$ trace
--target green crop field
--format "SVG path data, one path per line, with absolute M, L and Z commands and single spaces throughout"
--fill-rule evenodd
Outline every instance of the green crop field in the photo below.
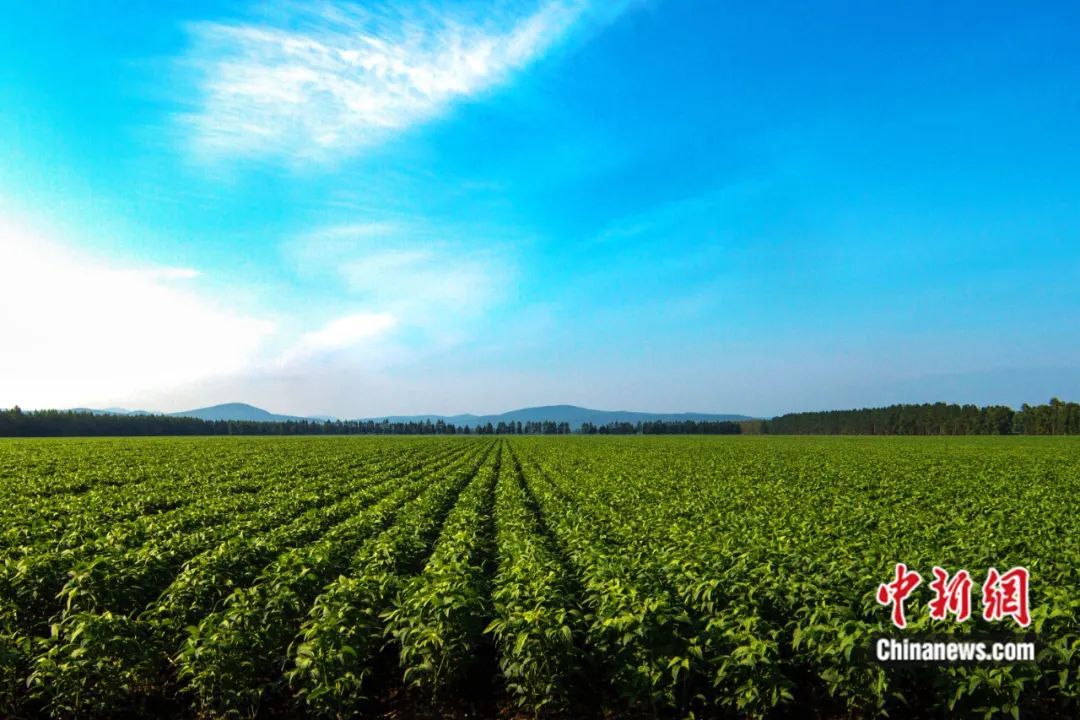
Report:
M 1078 716 L 1080 704 L 1080 440 L 1067 438 L 951 438 L 615 437 L 227 438 L 0 441 L 0 716 L 392 716 L 739 717 Z M 879 664 L 870 655 L 873 636 L 976 635 L 1033 636 L 1039 652 L 1034 663 L 922 665 Z M 1030 569 L 1030 627 L 985 620 L 978 610 L 978 589 L 988 567 Z M 966 623 L 929 618 L 931 568 L 968 569 L 975 579 L 974 614 Z M 896 629 L 875 594 L 901 561 L 925 578 L 907 602 L 908 628 Z

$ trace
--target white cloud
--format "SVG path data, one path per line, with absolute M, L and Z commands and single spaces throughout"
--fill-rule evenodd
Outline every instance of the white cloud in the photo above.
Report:
M 59 407 L 110 401 L 116 398 L 137 397 L 142 393 L 197 383 L 213 376 L 244 371 L 256 362 L 264 340 L 275 331 L 274 323 L 223 307 L 190 283 L 199 273 L 189 268 L 122 267 L 69 250 L 12 221 L 0 218 L 0 371 L 0 406 Z
M 330 355 L 343 350 L 354 348 L 359 344 L 377 337 L 392 329 L 397 321 L 393 314 L 361 312 L 332 320 L 318 330 L 306 333 L 280 358 L 280 364 L 288 366 L 304 360 Z
M 591 11 L 589 0 L 535 0 L 531 2 L 464 3 L 454 8 L 425 5 L 409 9 L 381 3 L 361 6 L 335 1 L 251 23 L 198 23 L 191 27 L 194 43 L 188 59 L 200 72 L 196 110 L 181 117 L 194 133 L 197 150 L 209 156 L 281 156 L 293 161 L 324 160 L 355 152 L 393 132 L 421 123 L 443 112 L 453 101 L 481 93 L 506 81 L 511 74 L 543 55 Z
M 207 277 L 194 268 L 152 266 L 92 256 L 0 216 L 0 406 L 53 407 L 132 405 L 149 410 L 179 410 L 202 403 L 256 400 L 244 393 L 269 386 L 300 408 L 311 401 L 285 390 L 305 378 L 338 384 L 333 378 L 376 374 L 452 348 L 474 336 L 475 327 L 502 298 L 513 275 L 504 255 L 457 241 L 435 240 L 427 229 L 395 223 L 331 227 L 294 242 L 286 251 L 295 268 L 323 283 L 330 278 L 340 287 L 338 300 L 313 313 L 303 307 L 276 315 L 273 321 L 229 303 L 237 278 Z M 217 287 L 234 287 L 223 294 Z
M 474 255 L 458 256 L 443 252 L 390 250 L 370 254 L 344 263 L 339 269 L 349 291 L 370 297 L 379 298 L 396 306 L 438 306 L 447 311 L 468 311 L 480 308 L 496 293 L 500 278 L 496 277 L 493 259 Z
M 517 277 L 510 250 L 520 239 L 509 235 L 496 235 L 490 228 L 450 227 L 433 228 L 417 222 L 374 222 L 329 227 L 296 239 L 285 245 L 284 252 L 299 274 L 315 277 L 330 276 L 338 282 L 343 291 L 368 307 L 391 313 L 404 325 L 444 331 L 454 324 L 493 309 L 507 294 Z

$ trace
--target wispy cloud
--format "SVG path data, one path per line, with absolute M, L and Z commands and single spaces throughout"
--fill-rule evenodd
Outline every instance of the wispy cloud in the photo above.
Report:
M 324 160 L 355 152 L 392 134 L 440 115 L 455 100 L 470 97 L 504 83 L 512 74 L 542 56 L 586 18 L 597 16 L 589 0 L 513 0 L 497 4 L 423 5 L 406 9 L 399 4 L 355 5 L 335 0 L 246 23 L 199 23 L 192 26 L 193 45 L 188 59 L 200 73 L 196 109 L 181 118 L 194 134 L 197 150 L 209 156 L 279 157 L 289 161 Z
M 339 292 L 340 302 L 394 318 L 393 333 L 383 333 L 365 346 L 364 352 L 369 363 L 377 343 L 400 360 L 441 353 L 482 336 L 487 323 L 512 301 L 517 277 L 517 254 L 524 240 L 488 227 L 462 226 L 431 226 L 416 220 L 401 220 L 330 226 L 295 238 L 282 247 L 285 258 L 299 276 Z
M 295 239 L 284 246 L 285 255 L 300 275 L 333 277 L 345 292 L 369 306 L 395 314 L 406 324 L 446 324 L 446 315 L 453 314 L 458 318 L 487 310 L 501 298 L 517 277 L 513 251 L 517 239 L 512 234 L 492 239 L 493 229 L 451 226 L 434 228 L 418 221 L 364 223 L 327 227 Z
M 290 366 L 302 361 L 325 357 L 334 353 L 354 348 L 359 344 L 377 337 L 392 329 L 397 322 L 394 315 L 386 313 L 359 312 L 332 320 L 319 329 L 304 334 L 280 359 L 280 365 Z
M 346 261 L 339 270 L 348 288 L 353 292 L 405 304 L 441 305 L 446 310 L 458 311 L 469 310 L 481 305 L 494 294 L 501 282 L 497 259 L 489 255 L 472 254 L 459 256 L 436 250 L 398 250 L 378 251 Z

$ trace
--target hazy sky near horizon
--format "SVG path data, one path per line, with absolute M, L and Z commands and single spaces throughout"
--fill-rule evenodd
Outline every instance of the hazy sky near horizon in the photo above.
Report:
M 790 411 L 933 400 L 1014 404 L 1080 396 L 1080 5 L 1074 2 L 1016 3 L 692 2 L 688 0 L 513 0 L 506 2 L 36 2 L 13 0 L 0 9 L 0 407 L 118 406 L 167 411 L 238 400 L 281 412 L 349 417 L 418 413 L 496 412 L 527 405 L 567 403 L 610 409 L 775 414 Z

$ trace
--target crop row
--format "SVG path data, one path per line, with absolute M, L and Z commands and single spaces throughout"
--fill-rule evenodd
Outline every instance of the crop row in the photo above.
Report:
M 38 445 L 0 447 L 3 497 L 48 511 L 44 526 L 24 521 L 0 549 L 0 713 L 57 716 L 153 715 L 354 717 L 403 701 L 446 709 L 472 702 L 471 713 L 727 717 L 804 715 L 865 717 L 919 714 L 1073 716 L 1080 712 L 1080 508 L 1080 445 L 1057 439 L 614 438 L 202 440 L 107 445 L 120 451 L 122 471 L 93 443 L 62 442 L 52 465 Z M 874 595 L 897 561 L 924 568 L 1030 567 L 1032 627 L 1040 651 L 1037 663 L 910 666 L 882 665 L 867 657 L 872 636 L 898 636 Z M 925 586 L 908 601 L 912 635 L 1022 635 L 1010 625 L 930 620 Z M 78 530 L 50 540 L 66 508 Z M 130 513 L 141 499 L 153 498 L 150 512 Z M 187 479 L 185 467 L 210 475 Z
M 0 651 L 5 660 L 5 695 L 10 699 L 21 695 L 20 685 L 29 684 L 29 698 L 55 713 L 103 711 L 159 691 L 153 681 L 169 672 L 170 653 L 186 633 L 186 624 L 213 615 L 216 606 L 227 603 L 268 566 L 290 557 L 290 547 L 306 551 L 321 544 L 332 547 L 374 511 L 379 513 L 422 487 L 439 467 L 476 451 L 476 446 L 450 442 L 436 449 L 413 443 L 396 456 L 372 458 L 355 477 L 326 474 L 297 484 L 286 477 L 257 493 L 234 493 L 226 480 L 220 493 L 197 494 L 185 513 L 139 517 L 137 531 L 123 524 L 91 535 L 83 544 L 67 551 L 50 550 L 49 546 L 29 547 L 2 566 Z

